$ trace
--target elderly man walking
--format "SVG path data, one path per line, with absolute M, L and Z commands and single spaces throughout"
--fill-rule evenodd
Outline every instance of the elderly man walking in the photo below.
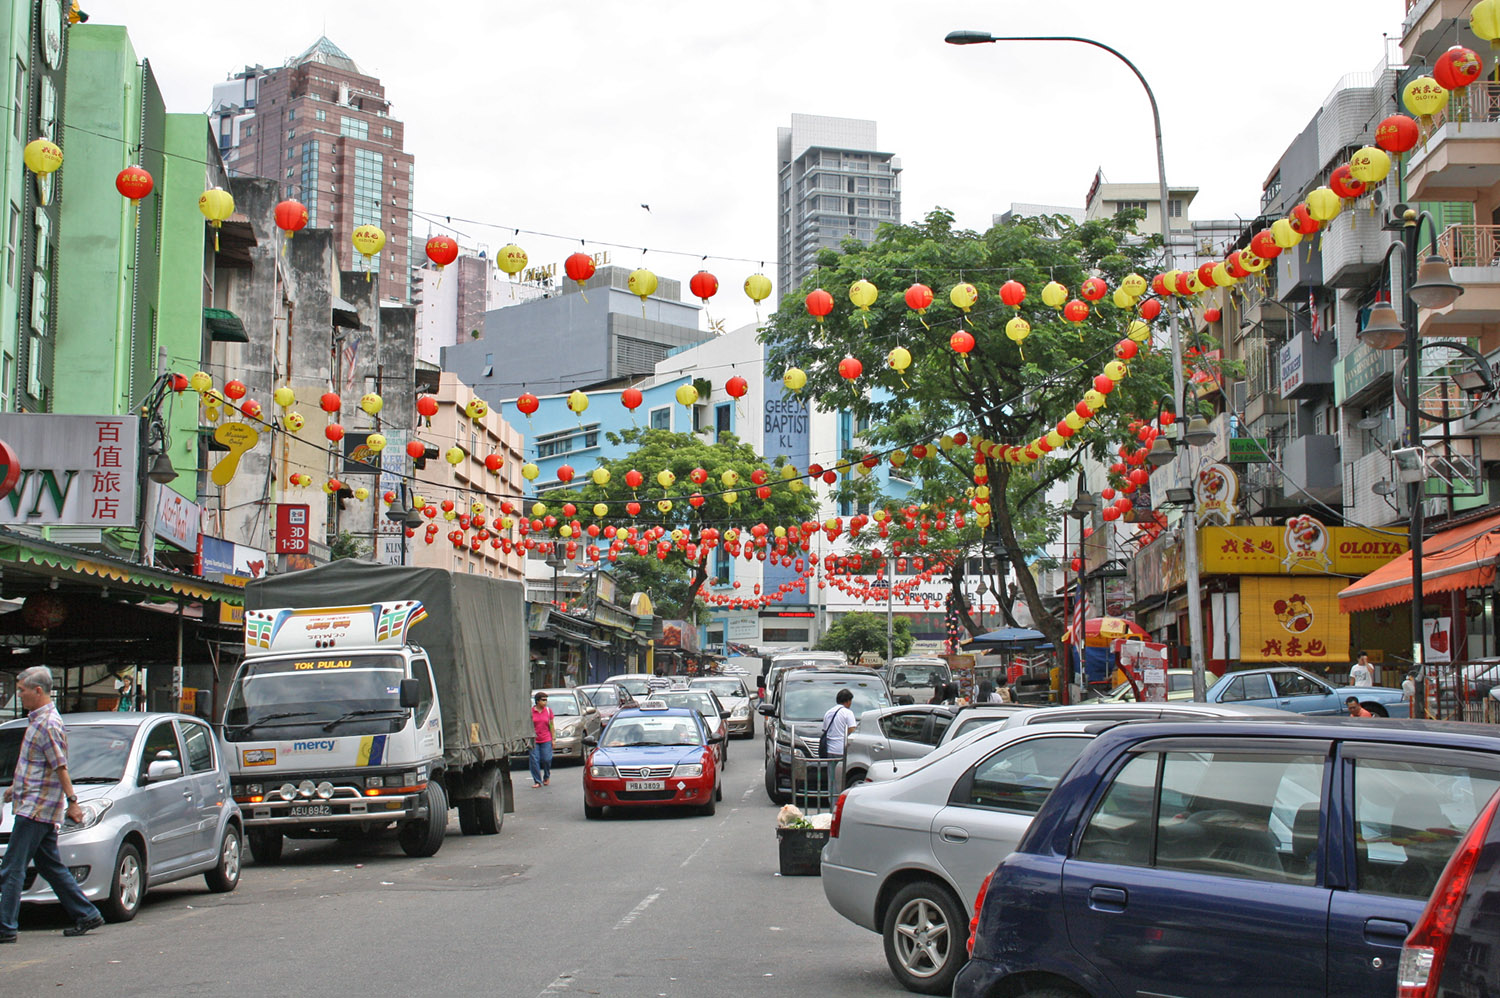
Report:
M 79 823 L 84 819 L 67 768 L 67 731 L 52 701 L 52 675 L 46 667 L 34 667 L 21 672 L 17 679 L 18 694 L 30 720 L 22 740 L 11 786 L 4 791 L 3 799 L 11 803 L 14 819 L 8 846 L 0 868 L 0 943 L 16 942 L 21 897 L 27 865 L 34 861 L 39 874 L 48 882 L 75 925 L 62 931 L 66 937 L 80 936 L 105 924 L 97 908 L 87 900 L 58 853 L 58 829 L 64 816 Z

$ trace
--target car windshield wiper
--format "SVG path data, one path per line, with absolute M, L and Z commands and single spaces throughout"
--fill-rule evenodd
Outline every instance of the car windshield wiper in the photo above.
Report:
M 119 782 L 120 776 L 83 776 L 81 777 L 72 777 L 71 782 L 75 784 L 109 784 Z
M 268 722 L 279 719 L 312 715 L 312 711 L 299 711 L 295 712 L 277 712 L 266 715 L 239 727 L 239 733 L 242 735 Z
M 405 708 L 368 708 L 349 711 L 340 716 L 329 721 L 322 726 L 324 731 L 330 731 L 341 723 L 358 717 L 385 714 L 405 714 Z

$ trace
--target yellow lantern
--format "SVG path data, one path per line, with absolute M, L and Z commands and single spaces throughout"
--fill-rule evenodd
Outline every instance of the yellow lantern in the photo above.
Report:
M 455 466 L 463 462 L 466 457 L 464 450 L 460 447 L 456 445 L 447 449 L 445 456 L 445 460 L 451 465 Z
M 295 394 L 293 389 L 289 386 L 283 386 L 276 389 L 273 395 L 273 399 L 278 406 L 285 410 L 295 403 Z
M 1470 13 L 1470 29 L 1476 37 L 1490 42 L 1492 51 L 1500 50 L 1500 0 L 1479 0 Z
M 864 327 L 868 329 L 868 320 L 867 316 L 871 305 L 875 304 L 878 299 L 878 288 L 871 282 L 861 278 L 850 285 L 849 292 L 850 302 L 860 309 Z
M 638 296 L 644 304 L 648 297 L 656 291 L 658 286 L 658 279 L 654 273 L 643 268 L 632 271 L 627 280 L 627 286 L 630 292 Z
M 1064 445 L 1065 439 L 1055 430 L 1051 430 L 1045 436 L 1046 442 L 1053 448 L 1059 448 Z
M 533 481 L 538 478 L 540 471 L 539 467 L 535 463 L 528 462 L 522 465 L 521 472 L 523 477 L 529 481 Z
M 199 200 L 198 205 L 200 211 L 215 229 L 215 251 L 219 249 L 218 231 L 221 227 L 222 223 L 232 217 L 235 208 L 234 199 L 230 193 L 217 186 L 204 191 Z
M 1106 402 L 1106 396 L 1094 389 L 1090 389 L 1083 395 L 1083 403 L 1090 409 L 1096 412 L 1104 407 Z
M 722 501 L 730 505 L 737 503 L 738 495 L 736 491 L 727 491 L 721 494 Z
M 1188 294 L 1191 296 L 1200 294 L 1206 289 L 1201 280 L 1195 271 L 1189 271 L 1187 281 Z
M 384 435 L 377 432 L 373 432 L 366 437 L 365 445 L 371 453 L 377 454 L 383 451 L 387 444 L 387 439 Z
M 524 249 L 513 243 L 510 243 L 502 247 L 496 254 L 496 264 L 498 269 L 512 277 L 523 271 L 527 267 L 528 257 Z
M 1110 380 L 1114 382 L 1118 382 L 1124 379 L 1128 371 L 1127 365 L 1121 361 L 1117 360 L 1113 360 L 1106 364 L 1103 370 L 1104 375 Z
M 47 138 L 37 138 L 26 145 L 23 151 L 23 160 L 26 166 L 40 178 L 45 177 L 56 171 L 62 165 L 63 155 L 61 148 Z M 50 184 L 39 182 L 38 187 L 40 204 L 46 206 Z
M 471 515 L 478 516 L 484 514 L 485 508 L 483 503 L 479 501 L 475 501 L 471 503 Z
M 798 392 L 806 385 L 807 379 L 805 372 L 798 368 L 792 367 L 785 372 L 783 380 L 784 387 L 793 392 Z
M 874 470 L 862 463 L 855 465 L 855 471 L 859 477 L 866 477 Z
M 488 405 L 482 398 L 472 398 L 466 406 L 466 412 L 469 418 L 475 421 L 482 420 L 488 413 Z
M 418 494 L 413 496 L 412 503 L 412 508 L 416 510 L 420 510 L 426 506 L 426 499 L 422 495 Z
M 284 418 L 285 425 L 288 430 L 293 433 L 298 433 L 305 426 L 305 419 L 299 412 L 293 411 L 287 413 Z
M 664 469 L 657 474 L 657 482 L 664 490 L 669 488 L 675 483 L 675 474 L 668 469 Z
M 769 297 L 772 292 L 772 281 L 763 274 L 757 273 L 749 276 L 744 283 L 744 291 L 751 300 L 758 305 L 762 301 Z
M 1284 250 L 1292 248 L 1299 244 L 1303 238 L 1302 234 L 1292 225 L 1290 220 L 1282 217 L 1271 224 L 1272 241 L 1280 248 Z M 1219 279 L 1217 267 L 1214 272 L 1215 280 Z M 1351 161 L 1351 173 L 1353 168 Z
M 690 407 L 699 401 L 699 393 L 695 386 L 689 383 L 681 385 L 676 391 L 675 396 L 678 402 L 685 407 Z
M 1149 286 L 1147 280 L 1142 276 L 1136 273 L 1131 273 L 1121 280 L 1119 288 L 1129 293 L 1132 298 L 1137 299 L 1145 293 Z
M 1218 287 L 1231 287 L 1239 283 L 1239 279 L 1230 274 L 1227 263 L 1220 262 L 1215 264 L 1211 272 Z M 1287 221 L 1283 218 L 1282 222 Z
M 364 259 L 367 267 L 367 282 L 370 278 L 370 270 L 372 258 L 382 250 L 387 240 L 385 233 L 379 226 L 367 224 L 356 227 L 351 234 L 351 242 Z
M 1137 300 L 1136 296 L 1131 295 L 1124 287 L 1119 287 L 1112 293 L 1112 302 L 1117 308 L 1124 309 L 1129 309 L 1133 307 Z
M 1449 92 L 1430 76 L 1423 75 L 1411 80 L 1403 90 L 1403 103 L 1407 110 L 1422 119 L 1424 124 L 1431 125 L 1431 116 L 1446 108 L 1449 100 Z
M 798 477 L 798 469 L 793 465 L 788 464 L 783 466 L 780 470 L 780 475 L 783 480 L 791 480 Z
M 572 529 L 570 524 L 563 524 L 558 527 L 558 536 L 565 539 L 572 537 Z
M 190 387 L 201 395 L 206 393 L 212 389 L 213 383 L 211 375 L 203 371 L 197 371 L 190 377 L 189 381 Z
M 1306 202 L 1309 213 L 1315 220 L 1325 223 L 1337 217 L 1343 211 L 1342 199 L 1330 188 L 1325 186 L 1314 189 L 1307 195 Z M 1242 262 L 1245 254 L 1241 253 Z
M 903 373 L 912 364 L 912 355 L 905 347 L 897 346 L 888 353 L 888 365 L 899 373 Z
M 591 474 L 592 481 L 597 485 L 602 487 L 607 485 L 611 479 L 611 475 L 608 469 L 600 467 L 595 469 Z
M 593 514 L 597 517 L 603 518 L 608 512 L 608 504 L 602 503 L 596 503 L 593 507 Z
M 1357 180 L 1370 184 L 1378 183 L 1384 180 L 1390 171 L 1391 163 L 1390 157 L 1384 150 L 1374 146 L 1366 146 L 1356 151 L 1351 157 L 1349 162 L 1351 175 Z
M 1076 431 L 1081 429 L 1086 425 L 1086 421 L 1075 411 L 1070 411 L 1064 418 L 1063 422 L 1070 428 Z
M 1240 259 L 1242 266 L 1252 273 L 1260 273 L 1269 267 L 1270 263 L 1270 259 L 1258 256 L 1247 249 L 1242 251 Z
M 374 416 L 378 414 L 383 408 L 383 400 L 381 396 L 372 392 L 364 395 L 361 399 L 359 404 L 361 409 L 369 415 Z
M 1029 322 L 1020 316 L 1015 316 L 1008 321 L 1005 328 L 1006 336 L 1016 344 L 1024 361 L 1024 340 L 1029 336 L 1031 329 Z
M 739 483 L 739 474 L 733 469 L 726 469 L 721 476 L 721 482 L 727 488 L 733 488 Z
M 354 498 L 358 501 L 362 502 L 368 499 L 370 493 L 368 488 L 363 486 L 355 488 L 354 492 Z
M 568 408 L 576 414 L 581 414 L 588 409 L 590 402 L 588 395 L 580 390 L 575 390 L 568 395 L 567 404 Z
M 532 516 L 535 518 L 540 518 L 546 515 L 547 511 L 546 505 L 540 502 L 535 502 L 531 509 Z
M 1139 320 L 1132 320 L 1127 327 L 1127 334 L 1128 338 L 1138 343 L 1147 343 L 1151 338 L 1151 330 L 1149 325 L 1143 321 Z
M 907 457 L 904 451 L 896 450 L 889 455 L 889 460 L 892 466 L 899 469 L 906 463 Z
M 1041 299 L 1045 305 L 1055 308 L 1061 308 L 1069 298 L 1068 290 L 1062 283 L 1051 281 L 1042 288 Z
M 979 294 L 974 285 L 967 283 L 956 284 L 949 292 L 949 298 L 951 303 L 966 314 L 978 300 Z

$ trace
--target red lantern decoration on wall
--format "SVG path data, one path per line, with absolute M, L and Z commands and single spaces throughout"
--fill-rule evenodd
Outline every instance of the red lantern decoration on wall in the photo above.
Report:
M 731 377 L 726 381 L 725 388 L 726 393 L 730 396 L 737 399 L 745 396 L 748 390 L 748 383 L 746 379 L 737 375 Z
M 485 457 L 484 462 L 486 469 L 492 473 L 498 473 L 503 464 L 503 460 L 500 455 L 492 453 Z
M 590 256 L 581 252 L 575 252 L 567 257 L 564 262 L 564 270 L 568 278 L 575 281 L 581 289 L 596 272 L 596 264 Z
M 1420 139 L 1420 131 L 1417 122 L 1410 117 L 1402 114 L 1394 114 L 1382 120 L 1377 127 L 1375 135 L 1376 145 L 1388 152 L 1400 154 L 1409 151 L 1414 148 Z
M 276 226 L 289 238 L 302 229 L 309 223 L 309 214 L 307 208 L 299 201 L 292 199 L 287 199 L 280 202 L 275 206 L 273 215 Z
M 430 238 L 425 245 L 425 251 L 428 258 L 441 270 L 456 260 L 459 253 L 459 247 L 455 240 L 445 235 L 438 235 Z
M 529 417 L 536 412 L 539 407 L 539 399 L 534 395 L 528 392 L 523 394 L 518 397 L 515 403 L 518 411 Z
M 120 171 L 116 178 L 116 188 L 121 195 L 131 200 L 132 207 L 138 207 L 141 200 L 150 195 L 154 187 L 154 179 L 150 173 L 138 165 L 131 165 Z
M 1456 91 L 1463 89 L 1479 78 L 1483 68 L 1479 56 L 1472 50 L 1456 44 L 1438 57 L 1433 66 L 1432 76 L 1445 90 Z
M 950 336 L 950 347 L 956 352 L 962 355 L 966 355 L 974 349 L 976 341 L 972 334 L 964 330 L 958 330 Z
M 346 432 L 340 423 L 329 423 L 325 429 L 325 437 L 332 442 L 338 442 L 342 440 Z
M 623 406 L 632 412 L 643 404 L 643 395 L 640 390 L 632 387 L 622 391 L 621 396 L 621 402 Z
M 806 295 L 805 304 L 807 312 L 815 318 L 817 322 L 821 323 L 824 317 L 831 313 L 834 303 L 832 295 L 824 289 L 819 288 Z
M 716 294 L 719 288 L 719 281 L 715 275 L 705 270 L 700 270 L 690 279 L 689 286 L 693 294 L 699 297 L 705 305 Z
M 335 413 L 341 410 L 341 398 L 337 393 L 331 392 L 326 392 L 320 398 L 320 406 L 323 411 L 330 413 Z

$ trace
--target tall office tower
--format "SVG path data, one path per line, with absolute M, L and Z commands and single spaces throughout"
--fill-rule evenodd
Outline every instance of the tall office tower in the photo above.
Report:
M 390 117 L 391 105 L 379 80 L 363 73 L 351 58 L 325 36 L 279 68 L 248 67 L 215 87 L 210 115 L 226 165 L 236 175 L 279 179 L 287 195 L 307 206 L 310 226 L 332 228 L 341 268 L 352 270 L 367 269 L 349 241 L 356 226 L 376 224 L 387 234 L 386 246 L 367 266 L 379 272 L 380 298 L 407 301 L 412 298 L 411 206 L 414 160 L 403 148 L 404 124 Z
M 778 296 L 791 292 L 812 271 L 816 252 L 824 247 L 834 248 L 851 235 L 869 243 L 881 222 L 900 223 L 900 161 L 893 154 L 876 151 L 876 122 L 802 114 L 793 114 L 791 127 L 778 128 Z

